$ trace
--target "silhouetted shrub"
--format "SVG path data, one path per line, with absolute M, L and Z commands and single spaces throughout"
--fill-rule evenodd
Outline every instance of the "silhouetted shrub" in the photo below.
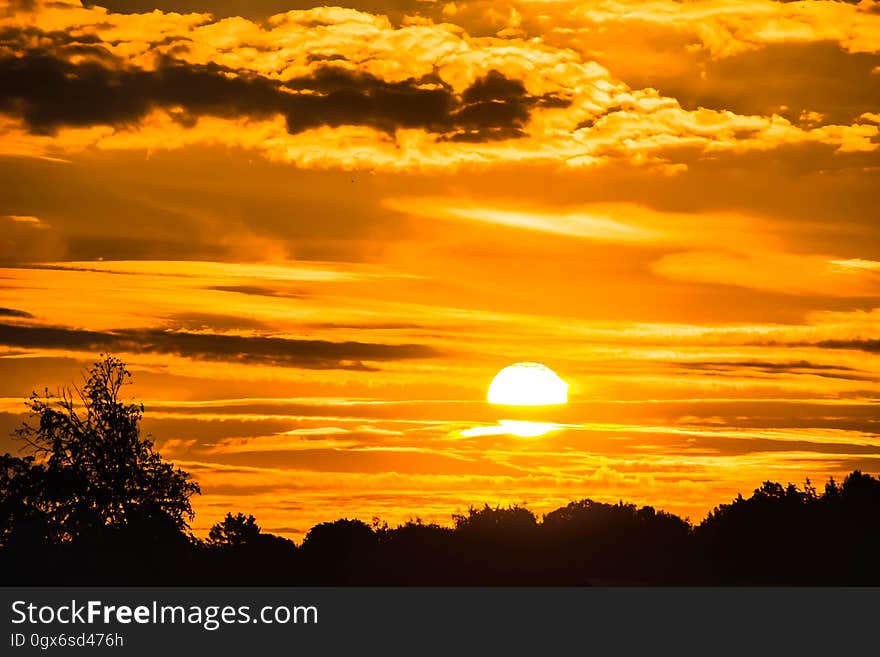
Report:
M 623 580 L 667 580 L 679 573 L 681 558 L 686 558 L 690 526 L 677 516 L 647 507 L 638 508 L 632 504 L 608 504 L 584 499 L 546 514 L 543 520 L 542 529 L 548 554 L 554 555 L 553 563 L 561 580 L 591 581 L 600 579 Z
M 434 524 L 425 524 L 418 520 L 411 520 L 395 528 L 382 527 L 377 532 L 380 543 L 382 559 L 376 564 L 383 569 L 377 575 L 377 579 L 385 584 L 404 585 L 436 585 L 449 584 L 460 571 L 456 566 L 457 561 L 454 556 L 454 529 Z
M 217 548 L 233 548 L 242 546 L 256 541 L 260 535 L 261 530 L 253 515 L 246 516 L 242 513 L 235 514 L 227 513 L 223 521 L 212 526 L 209 532 L 208 545 Z
M 263 533 L 254 516 L 241 513 L 235 515 L 228 513 L 222 522 L 213 525 L 198 558 L 199 563 L 204 567 L 199 577 L 207 583 L 216 583 L 216 572 L 224 573 L 222 583 L 230 584 L 270 585 L 295 581 L 296 546 L 294 542 L 279 536 Z
M 374 565 L 379 543 L 376 533 L 363 521 L 352 519 L 342 519 L 332 522 L 322 523 L 312 528 L 307 534 L 302 544 L 301 550 L 303 561 L 301 571 L 304 581 L 310 583 L 357 584 L 374 582 L 375 569 Z

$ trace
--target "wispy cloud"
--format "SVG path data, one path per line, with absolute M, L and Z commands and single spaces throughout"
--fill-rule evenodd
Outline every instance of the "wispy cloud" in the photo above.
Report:
M 4 308 L 0 307 L 0 317 L 10 317 L 17 318 L 32 319 L 33 315 L 25 311 L 11 308 Z
M 46 229 L 50 228 L 50 225 L 38 217 L 30 215 L 6 215 L 2 218 L 8 221 L 23 225 L 37 229 Z
M 13 347 L 71 350 L 89 353 L 105 352 L 121 352 L 173 354 L 189 358 L 319 369 L 340 369 L 367 370 L 371 368 L 365 362 L 378 362 L 399 359 L 429 358 L 439 355 L 435 349 L 422 345 L 397 345 L 373 343 L 347 342 L 337 343 L 320 340 L 304 340 L 267 336 L 200 333 L 146 329 L 123 329 L 103 332 L 57 327 L 0 324 L 0 344 Z

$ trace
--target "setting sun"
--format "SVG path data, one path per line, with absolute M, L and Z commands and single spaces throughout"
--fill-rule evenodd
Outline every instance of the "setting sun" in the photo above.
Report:
M 519 406 L 541 406 L 567 403 L 568 397 L 568 384 L 549 368 L 542 364 L 522 362 L 504 368 L 493 378 L 488 391 L 488 401 L 492 404 Z

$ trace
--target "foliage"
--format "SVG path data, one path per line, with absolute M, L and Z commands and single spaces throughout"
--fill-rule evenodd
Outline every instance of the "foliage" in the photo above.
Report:
M 253 515 L 246 516 L 242 513 L 233 514 L 228 512 L 223 521 L 212 526 L 209 532 L 208 544 L 213 547 L 238 547 L 255 541 L 260 535 L 261 530 Z
M 465 533 L 497 533 L 529 531 L 536 526 L 537 520 L 534 514 L 526 508 L 518 505 L 514 505 L 503 508 L 499 506 L 491 507 L 487 503 L 480 510 L 472 506 L 468 509 L 467 515 L 457 514 L 452 515 L 456 530 Z
M 28 399 L 29 417 L 16 433 L 30 454 L 24 458 L 4 455 L 0 477 L 0 508 L 2 512 L 2 535 L 4 542 L 20 529 L 31 533 L 38 526 L 49 542 L 64 542 L 95 534 L 101 530 L 156 523 L 184 532 L 193 516 L 190 498 L 200 490 L 189 474 L 162 459 L 151 440 L 141 437 L 139 425 L 144 411 L 142 404 L 125 402 L 121 396 L 123 388 L 132 376 L 120 359 L 108 356 L 96 362 L 88 372 L 81 388 L 63 388 L 57 396 L 45 391 L 42 396 L 35 393 Z

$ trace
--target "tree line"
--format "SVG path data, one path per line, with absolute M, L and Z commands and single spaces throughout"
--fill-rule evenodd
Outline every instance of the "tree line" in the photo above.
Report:
M 300 544 L 263 531 L 252 515 L 230 513 L 201 540 L 191 533 L 192 497 L 201 491 L 189 474 L 162 459 L 152 442 L 139 433 L 144 406 L 122 400 L 121 392 L 131 376 L 123 362 L 108 355 L 97 362 L 88 373 L 81 388 L 30 396 L 30 417 L 17 432 L 27 455 L 0 457 L 0 575 L 4 584 L 375 585 L 880 585 L 880 479 L 854 470 L 839 483 L 829 479 L 820 492 L 808 481 L 802 486 L 765 482 L 750 495 L 716 507 L 698 525 L 650 506 L 579 500 L 539 517 L 523 506 L 473 508 L 453 516 L 451 527 L 414 520 L 392 528 L 378 520 L 341 519 L 313 526 Z

